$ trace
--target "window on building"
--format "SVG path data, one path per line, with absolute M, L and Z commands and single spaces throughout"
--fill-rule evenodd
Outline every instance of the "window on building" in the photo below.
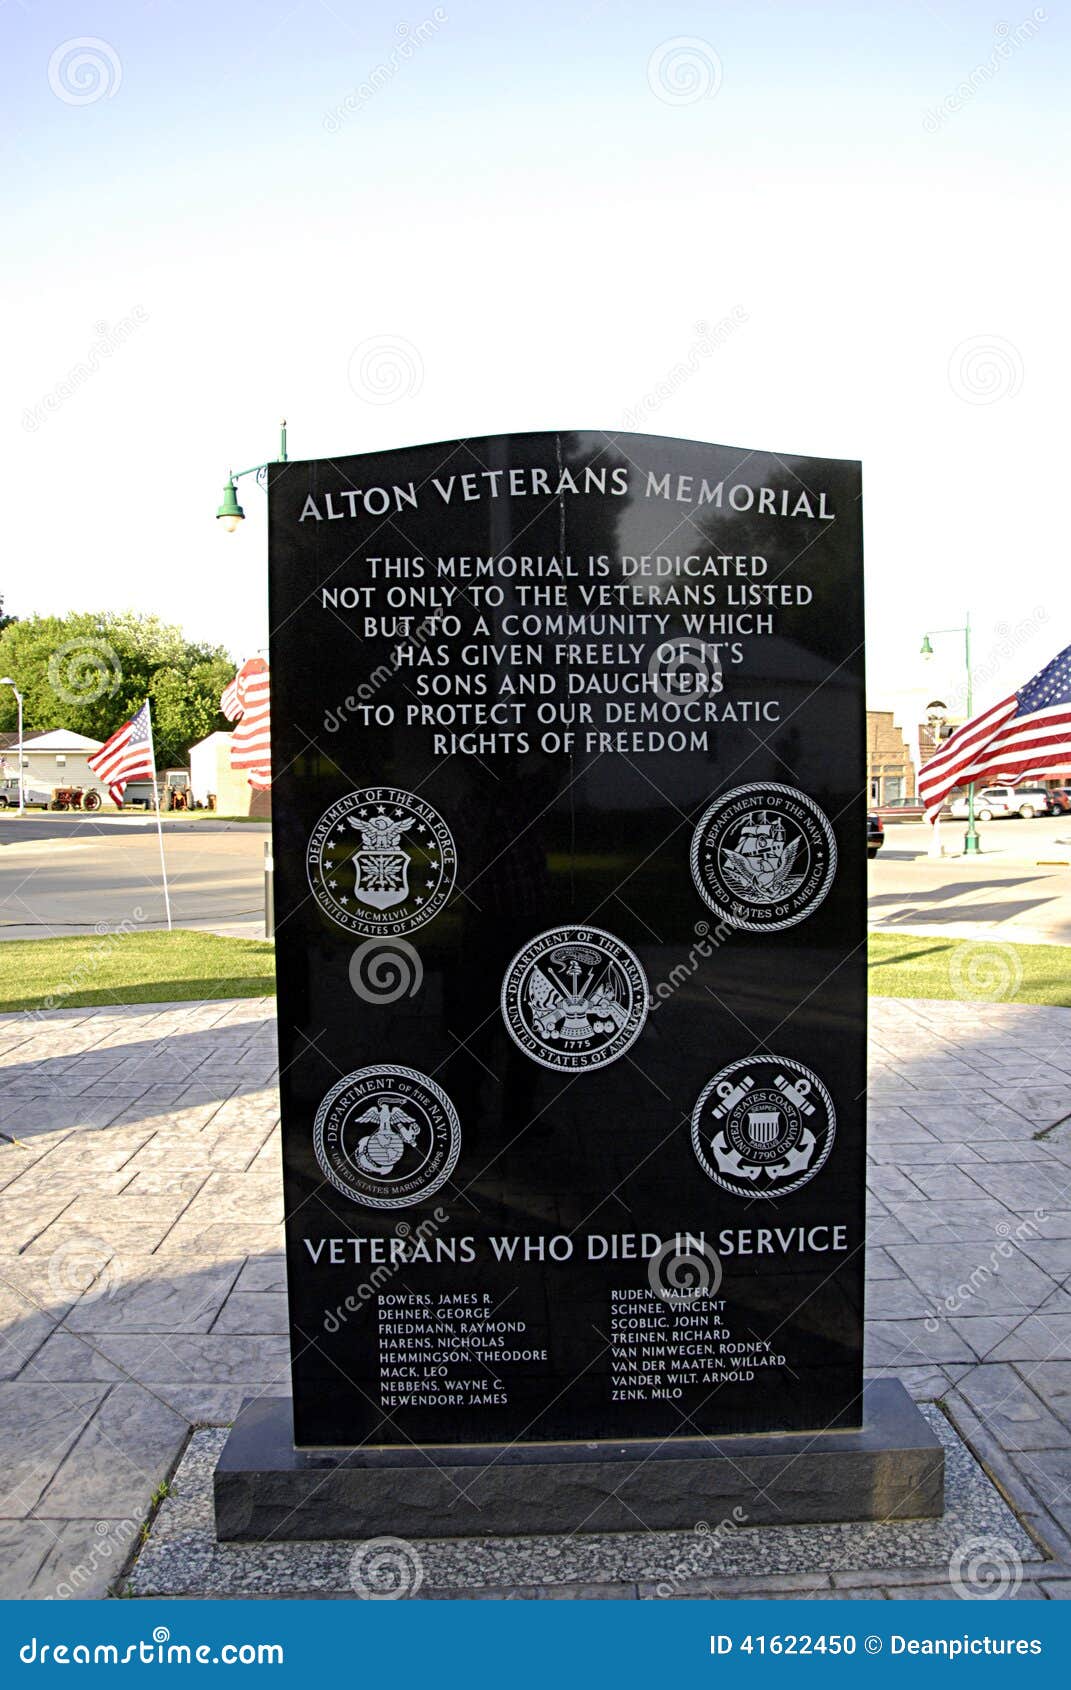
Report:
M 65 767 L 67 760 L 65 755 L 58 754 L 55 759 L 57 767 Z
M 904 795 L 904 783 L 901 775 L 887 775 L 884 780 L 884 803 L 889 804 L 899 803 Z

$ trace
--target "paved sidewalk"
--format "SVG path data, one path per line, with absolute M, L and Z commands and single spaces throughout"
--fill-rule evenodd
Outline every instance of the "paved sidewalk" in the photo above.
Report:
M 245 1395 L 288 1389 L 273 1000 L 243 1000 L 0 1016 L 0 1596 L 100 1596 L 115 1588 L 195 1426 L 227 1424 Z M 952 1424 L 993 1476 L 1045 1559 L 1027 1559 L 1019 1596 L 1067 1596 L 1071 1580 L 1071 1011 L 1000 1004 L 872 1000 L 869 1372 L 897 1374 L 921 1401 L 940 1400 Z M 946 1568 L 874 1572 L 861 1552 L 859 1566 L 830 1574 L 705 1581 L 678 1594 L 955 1595 Z M 630 1594 L 625 1583 L 598 1593 Z

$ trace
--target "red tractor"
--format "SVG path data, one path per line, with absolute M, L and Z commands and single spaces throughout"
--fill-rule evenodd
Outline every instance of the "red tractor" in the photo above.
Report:
M 53 811 L 83 810 L 90 812 L 98 810 L 101 805 L 100 793 L 93 789 L 86 790 L 80 787 L 65 787 L 61 786 L 53 789 L 50 807 Z

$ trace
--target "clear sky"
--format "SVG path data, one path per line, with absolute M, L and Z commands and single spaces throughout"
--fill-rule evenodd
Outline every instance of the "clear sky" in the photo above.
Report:
M 916 662 L 921 630 L 975 619 L 980 703 L 1022 682 L 1071 638 L 1066 550 L 1068 18 L 1059 5 L 748 1 L 725 5 L 601 0 L 405 0 L 150 1 L 8 0 L 0 11 L 5 157 L 7 528 L 2 588 L 10 612 L 139 607 L 246 656 L 266 642 L 264 495 L 245 481 L 246 524 L 230 536 L 213 520 L 225 472 L 274 454 L 279 416 L 289 417 L 292 456 L 330 455 L 516 428 L 620 427 L 864 461 L 871 703 L 919 684 L 948 697 L 957 685 L 959 646 L 950 639 L 927 675 Z M 96 366 L 65 392 L 69 371 Z

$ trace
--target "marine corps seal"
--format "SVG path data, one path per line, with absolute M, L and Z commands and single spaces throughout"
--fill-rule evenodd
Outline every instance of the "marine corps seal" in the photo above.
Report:
M 835 1112 L 831 1097 L 816 1075 L 797 1061 L 774 1056 L 760 1055 L 728 1064 L 707 1084 L 694 1107 L 691 1134 L 693 1149 L 704 1172 L 718 1185 L 735 1195 L 750 1198 L 778 1198 L 801 1187 L 816 1175 L 829 1155 L 835 1132 Z
M 833 831 L 824 813 L 806 793 L 778 783 L 758 783 L 739 787 L 716 799 L 706 811 L 694 831 L 690 856 L 692 876 L 699 894 L 723 921 L 734 928 L 751 931 L 778 931 L 804 920 L 825 898 L 836 871 L 837 849 Z
M 610 934 L 595 927 L 565 926 L 539 934 L 515 956 L 504 976 L 500 1005 L 508 1032 L 521 1049 L 535 1061 L 548 1068 L 569 1071 L 599 1069 L 621 1056 L 638 1038 L 649 1009 L 649 990 L 641 965 L 631 950 Z
M 456 1112 L 446 1093 L 429 1077 L 405 1066 L 365 1067 L 342 1078 L 323 1099 L 315 1117 L 313 1140 L 316 1157 L 324 1177 L 351 1201 L 375 1209 L 409 1208 L 436 1192 L 453 1172 L 460 1150 L 460 1126 Z
M 320 816 L 309 842 L 305 860 L 310 887 L 318 905 L 340 928 L 365 937 L 403 935 L 427 923 L 444 907 L 452 891 L 456 872 L 456 849 L 448 825 L 432 806 L 412 793 L 390 787 L 373 787 L 349 793 Z

